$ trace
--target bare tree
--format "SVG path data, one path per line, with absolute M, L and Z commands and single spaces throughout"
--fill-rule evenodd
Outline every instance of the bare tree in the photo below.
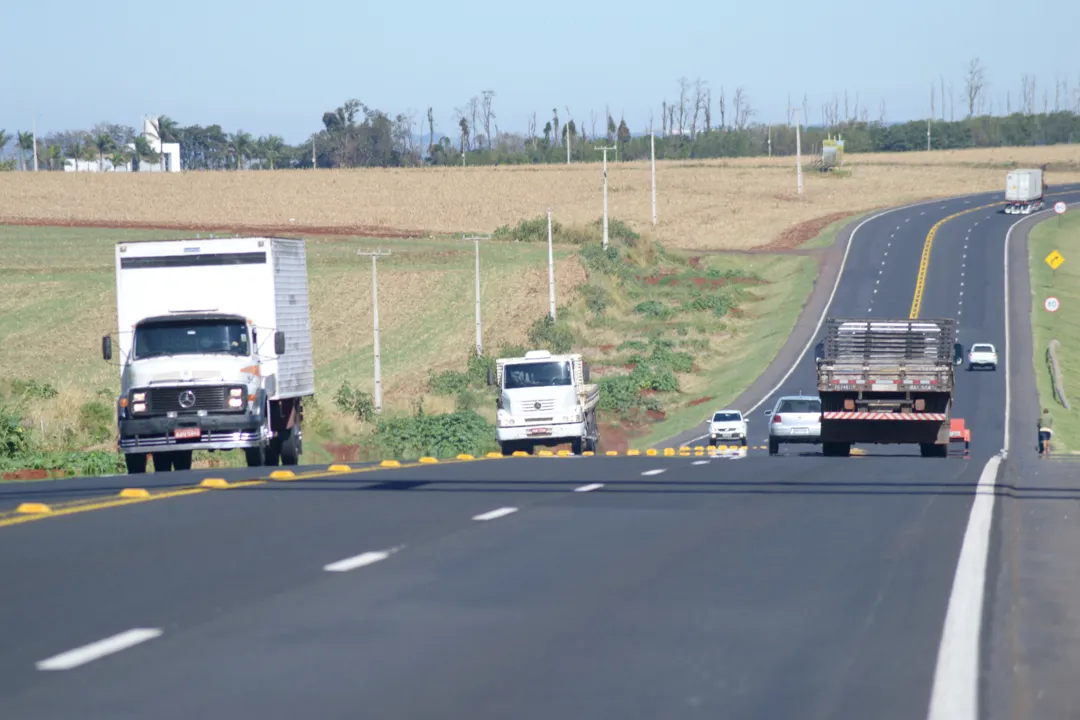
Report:
M 473 136 L 476 134 L 478 125 L 478 117 L 480 109 L 480 99 L 477 95 L 470 98 L 468 103 L 469 115 L 470 120 L 469 125 L 470 131 Z M 470 138 L 470 140 L 470 150 L 472 147 Z
M 666 100 L 662 102 L 662 137 L 666 137 L 668 133 L 667 122 L 668 112 L 668 108 Z
M 744 89 L 741 86 L 736 89 L 735 94 L 733 99 L 735 116 L 735 126 L 739 129 L 744 129 L 749 123 L 751 117 L 753 116 L 754 112 L 750 106 Z
M 718 107 L 720 114 L 720 124 L 719 126 L 721 130 L 726 130 L 727 126 L 726 119 L 726 113 L 727 109 L 726 104 L 725 91 L 722 85 L 720 90 L 720 94 L 718 102 Z
M 955 101 L 954 88 L 953 81 L 949 80 L 949 103 L 950 121 L 955 121 L 955 106 L 954 99 Z
M 802 116 L 799 123 L 805 128 L 809 120 L 810 104 L 808 99 L 808 95 L 804 93 L 804 97 L 802 103 L 802 107 L 803 111 Z
M 597 118 L 595 110 L 590 110 L 590 133 L 594 140 L 597 136 L 596 131 L 596 126 Z
M 1034 114 L 1035 104 L 1036 77 L 1025 74 L 1022 78 L 1022 111 L 1027 114 Z
M 844 120 L 850 122 L 852 117 L 849 111 L 849 103 L 848 92 L 849 91 L 845 90 L 844 97 Z
M 686 126 L 689 83 L 685 76 L 678 79 L 680 91 L 679 95 L 678 116 L 678 126 L 680 136 L 684 133 Z
M 705 95 L 704 96 L 703 83 L 699 76 L 695 81 L 694 86 L 694 100 L 693 113 L 691 123 L 691 143 L 697 138 L 697 125 Z
M 985 71 L 977 57 L 972 59 L 969 63 L 965 81 L 965 92 L 968 103 L 968 118 L 975 116 L 977 104 L 985 86 Z
M 945 83 L 943 75 L 939 76 L 940 84 L 941 112 L 941 121 L 944 122 L 946 118 L 946 110 L 945 87 Z
M 936 118 L 935 111 L 935 99 L 936 91 L 933 83 L 931 84 L 930 101 L 930 119 L 932 120 Z
M 711 132 L 712 127 L 711 104 L 711 89 L 706 89 L 703 108 L 704 112 L 704 132 L 707 133 Z
M 534 111 L 528 121 L 528 141 L 531 142 L 535 150 L 537 142 L 536 129 L 536 114 Z
M 668 106 L 668 126 L 669 134 L 674 134 L 675 118 L 676 109 L 673 104 Z
M 878 122 L 880 126 L 884 127 L 886 123 L 886 103 L 883 97 L 880 102 L 879 115 Z
M 494 90 L 483 90 L 482 109 L 485 134 L 487 138 L 488 149 L 491 150 L 492 146 L 491 126 L 491 122 L 495 115 L 492 106 L 492 100 L 495 94 Z
M 1048 90 L 1044 89 L 1043 106 L 1043 114 L 1048 114 L 1049 108 L 1049 94 Z
M 553 108 L 553 138 L 556 146 L 561 146 L 561 137 L 559 133 L 559 120 L 557 108 Z
M 793 107 L 791 101 L 791 95 L 789 91 L 787 98 L 787 126 L 791 127 L 794 114 Z
M 1011 91 L 1006 91 L 1006 116 L 1011 115 L 1012 112 L 1011 107 Z

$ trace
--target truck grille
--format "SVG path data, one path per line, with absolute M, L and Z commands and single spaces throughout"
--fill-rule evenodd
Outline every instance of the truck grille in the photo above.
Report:
M 524 413 L 529 414 L 554 411 L 555 401 L 550 399 L 543 399 L 541 400 L 532 400 L 523 402 L 523 409 Z
M 228 410 L 227 403 L 227 390 L 225 386 L 195 386 L 191 387 L 167 387 L 151 388 L 148 393 L 148 402 L 147 414 L 164 414 L 170 412 L 181 414 L 194 413 L 200 411 L 221 411 Z M 181 397 L 185 398 L 182 404 Z

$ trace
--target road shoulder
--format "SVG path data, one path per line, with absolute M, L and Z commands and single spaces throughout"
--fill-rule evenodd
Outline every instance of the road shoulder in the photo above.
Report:
M 1032 217 L 1014 228 L 1008 245 L 1009 309 L 1010 332 L 1007 369 L 1011 392 L 1008 453 L 997 488 L 1001 501 L 996 504 L 987 583 L 987 610 L 983 618 L 980 702 L 984 717 L 1003 720 L 1024 717 L 1074 717 L 1080 709 L 1080 701 L 1073 690 L 1080 663 L 1080 606 L 1074 601 L 1080 594 L 1080 575 L 1060 570 L 1076 567 L 1076 550 L 1080 545 L 1080 524 L 1075 502 L 1080 496 L 1075 482 L 1080 466 L 1076 461 L 1040 460 L 1036 455 L 1037 436 L 1033 423 L 1039 412 L 1031 315 L 1033 300 L 1028 258 L 1028 233 L 1048 215 Z

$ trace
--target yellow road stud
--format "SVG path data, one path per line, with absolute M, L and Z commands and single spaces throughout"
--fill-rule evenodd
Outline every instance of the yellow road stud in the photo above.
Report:
M 150 497 L 150 493 L 144 488 L 125 488 L 118 494 L 123 498 L 146 498 Z

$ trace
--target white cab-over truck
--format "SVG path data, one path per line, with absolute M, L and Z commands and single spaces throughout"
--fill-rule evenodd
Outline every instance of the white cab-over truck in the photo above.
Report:
M 315 393 L 305 248 L 303 239 L 259 237 L 158 240 L 118 243 L 115 248 L 118 356 L 121 378 L 117 409 L 120 451 L 124 454 L 129 474 L 146 472 L 148 455 L 152 455 L 155 472 L 190 469 L 193 451 L 244 449 L 248 466 L 297 465 L 302 451 L 302 399 Z M 104 360 L 113 360 L 113 337 L 107 334 L 101 341 Z
M 497 359 L 494 376 L 489 372 L 487 384 L 497 386 L 499 393 L 497 404 L 497 439 L 504 455 L 519 450 L 529 453 L 536 445 L 552 446 L 570 443 L 574 454 L 597 450 L 599 442 L 597 415 L 599 387 L 589 383 L 589 369 L 580 354 L 552 355 L 549 351 L 535 350 L 526 353 L 524 357 Z
M 1009 214 L 1027 214 L 1042 209 L 1046 188 L 1043 169 L 1019 169 L 1008 171 L 1006 178 L 1005 204 L 1004 213 Z

